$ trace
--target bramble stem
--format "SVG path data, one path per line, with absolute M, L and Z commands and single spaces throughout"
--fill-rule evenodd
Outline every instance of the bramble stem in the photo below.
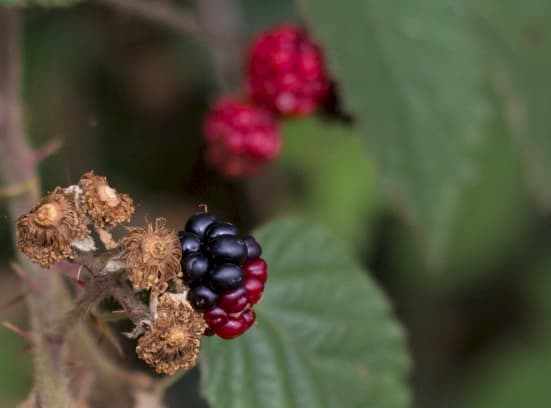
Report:
M 55 334 L 60 337 L 64 338 L 72 328 L 76 327 L 79 322 L 88 315 L 88 312 L 96 305 L 104 299 L 107 294 L 106 291 L 106 283 L 107 279 L 104 277 L 94 279 L 89 287 L 87 287 L 81 298 L 77 301 L 75 306 L 67 313 L 60 323 L 55 331 Z
M 21 214 L 29 210 L 39 200 L 39 186 L 36 165 L 35 155 L 24 134 L 21 110 L 20 89 L 21 67 L 20 32 L 20 11 L 15 8 L 0 7 L 0 174 L 4 183 L 10 186 L 29 184 L 29 188 L 8 199 L 8 208 L 10 216 L 13 221 Z M 19 263 L 27 273 L 30 279 L 37 284 L 40 290 L 27 297 L 32 331 L 37 338 L 34 347 L 35 401 L 39 401 L 41 406 L 70 407 L 74 406 L 69 390 L 65 359 L 65 345 L 58 337 L 46 335 L 61 315 L 64 302 L 67 298 L 59 277 L 54 276 L 32 264 L 25 257 L 20 257 Z

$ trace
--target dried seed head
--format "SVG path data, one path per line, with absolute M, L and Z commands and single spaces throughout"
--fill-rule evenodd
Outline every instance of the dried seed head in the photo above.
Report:
M 81 207 L 92 220 L 95 226 L 99 228 L 111 228 L 119 224 L 129 221 L 134 211 L 133 201 L 128 195 L 119 193 L 114 189 L 108 185 L 106 177 L 96 176 L 92 170 L 81 177 L 79 184 L 83 191 L 80 203 Z
M 61 260 L 70 258 L 72 253 L 71 242 L 76 239 L 83 238 L 89 234 L 84 216 L 77 209 L 71 196 L 64 193 L 63 189 L 57 188 L 42 199 L 40 203 L 28 213 L 18 217 L 16 230 L 17 238 L 17 248 L 28 256 L 34 262 L 45 268 Z
M 125 252 L 123 258 L 128 265 L 128 276 L 135 289 L 150 289 L 155 293 L 163 293 L 168 287 L 168 281 L 175 280 L 182 276 L 180 260 L 182 255 L 178 235 L 172 230 L 165 228 L 165 220 L 161 218 L 156 220 L 155 225 L 148 223 L 145 229 L 137 227 L 129 228 L 130 234 L 121 241 L 121 245 Z
M 157 317 L 153 324 L 139 340 L 136 349 L 138 357 L 154 368 L 159 373 L 172 375 L 181 369 L 186 370 L 195 366 L 200 347 L 202 335 L 207 326 L 201 314 L 194 311 L 185 299 L 184 295 L 165 293 L 159 300 Z

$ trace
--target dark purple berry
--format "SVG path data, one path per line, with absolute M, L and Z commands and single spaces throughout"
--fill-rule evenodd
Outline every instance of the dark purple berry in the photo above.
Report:
M 216 292 L 221 294 L 226 293 L 238 288 L 242 285 L 244 278 L 244 274 L 242 269 L 238 265 L 227 263 L 225 264 L 219 265 L 212 269 L 210 275 L 210 285 L 214 290 Z
M 206 242 L 210 242 L 220 236 L 225 235 L 230 235 L 235 236 L 239 234 L 239 231 L 237 227 L 230 223 L 219 223 L 217 222 L 208 227 L 205 233 L 204 238 Z
M 201 242 L 199 236 L 194 233 L 182 231 L 180 231 L 179 234 L 182 250 L 182 256 L 185 257 L 190 254 L 199 251 L 201 247 Z
M 211 213 L 197 213 L 190 217 L 185 226 L 185 231 L 194 233 L 202 239 L 204 235 L 207 228 L 217 220 L 215 215 Z
M 183 278 L 186 283 L 194 283 L 203 280 L 207 275 L 209 267 L 209 261 L 207 256 L 201 253 L 192 253 L 185 257 L 182 262 Z
M 253 236 L 249 235 L 243 237 L 243 240 L 247 248 L 247 261 L 251 261 L 256 259 L 260 257 L 262 253 L 262 251 L 260 246 Z
M 188 293 L 187 298 L 193 308 L 197 311 L 204 312 L 209 310 L 215 307 L 218 299 L 218 295 L 209 288 L 205 286 L 198 286 L 191 289 Z
M 247 247 L 242 239 L 238 236 L 226 235 L 222 235 L 210 242 L 209 249 L 211 256 L 218 262 L 229 262 L 237 264 L 243 264 L 247 257 Z

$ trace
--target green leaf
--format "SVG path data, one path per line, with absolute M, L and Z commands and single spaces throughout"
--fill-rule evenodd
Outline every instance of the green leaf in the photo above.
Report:
M 364 252 L 369 249 L 366 243 L 370 237 L 370 225 L 381 209 L 373 163 L 365 154 L 365 147 L 356 131 L 352 127 L 321 120 L 316 118 L 287 121 L 283 128 L 285 139 L 284 149 L 277 165 L 279 174 L 283 174 L 288 185 L 296 182 L 299 178 L 301 187 L 299 191 L 291 196 L 289 205 L 292 209 L 308 215 L 308 219 L 324 224 L 341 238 Z M 359 174 L 363 178 L 360 186 L 357 180 Z
M 524 0 L 521 7 L 515 0 L 469 0 L 473 13 L 477 16 L 478 26 L 492 71 L 493 81 L 509 105 L 509 122 L 524 153 L 525 164 L 532 186 L 537 193 L 540 200 L 546 207 L 551 208 L 551 184 L 548 179 L 551 172 L 551 122 L 548 108 L 551 104 L 551 94 L 546 86 L 551 68 L 551 42 L 549 41 L 551 12 L 551 2 L 539 0 Z
M 340 243 L 326 232 L 297 220 L 287 219 L 262 228 L 256 235 L 263 246 L 264 256 L 269 266 L 269 278 L 263 300 L 257 306 L 257 324 L 248 333 L 230 342 L 213 338 L 205 340 L 202 352 L 202 379 L 204 392 L 213 407 L 256 408 L 303 408 L 307 407 L 388 408 L 409 407 L 409 394 L 405 382 L 410 366 L 401 329 L 392 316 L 387 300 L 378 288 L 350 257 Z
M 516 148 L 507 126 L 503 104 L 495 93 L 488 89 L 488 99 L 495 101 L 493 113 L 489 122 L 487 132 L 488 136 L 481 149 L 478 166 L 480 175 L 473 184 L 466 188 L 457 216 L 457 221 L 452 231 L 449 248 L 454 248 L 449 253 L 445 273 L 436 274 L 425 266 L 421 255 L 422 251 L 416 238 L 406 228 L 399 226 L 396 235 L 390 238 L 390 253 L 394 254 L 390 262 L 399 274 L 398 281 L 406 288 L 416 287 L 417 291 L 427 290 L 450 291 L 461 292 L 498 273 L 504 272 L 503 265 L 509 260 L 514 259 L 527 250 L 532 251 L 533 246 L 532 215 L 533 205 L 524 183 L 520 154 Z
M 474 162 L 483 137 L 482 129 L 488 108 L 481 91 L 482 67 L 468 15 L 461 2 L 453 0 L 396 0 L 392 1 L 362 0 L 301 0 L 303 14 L 322 43 L 332 70 L 338 81 L 348 108 L 358 120 L 368 147 L 377 162 L 386 189 L 398 207 L 419 227 L 428 249 L 429 259 L 434 264 L 441 263 L 462 190 L 472 181 L 476 173 Z

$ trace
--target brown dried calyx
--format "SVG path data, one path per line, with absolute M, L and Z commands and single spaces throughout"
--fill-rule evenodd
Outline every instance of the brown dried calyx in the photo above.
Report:
M 72 254 L 71 243 L 72 241 L 89 235 L 84 216 L 76 208 L 72 195 L 68 195 L 59 187 L 40 200 L 39 204 L 28 213 L 19 217 L 16 224 L 17 246 L 20 251 L 24 253 L 34 262 L 45 268 L 61 260 L 70 258 Z
M 128 266 L 128 277 L 135 289 L 151 289 L 154 294 L 163 293 L 168 287 L 168 282 L 178 280 L 182 275 L 180 260 L 182 255 L 178 235 L 172 230 L 165 227 L 165 219 L 157 218 L 154 225 L 149 222 L 145 228 L 136 227 L 128 228 L 130 234 L 121 240 L 121 246 L 124 252 L 122 257 Z
M 207 326 L 201 314 L 195 311 L 187 302 L 184 294 L 165 293 L 159 300 L 157 311 L 157 317 L 153 324 L 139 340 L 136 349 L 138 357 L 154 368 L 157 373 L 173 375 L 179 370 L 186 370 L 195 366 L 200 347 L 200 342 L 204 331 Z
M 131 217 L 135 211 L 132 198 L 128 195 L 119 193 L 108 184 L 106 177 L 96 176 L 92 170 L 82 176 L 79 182 L 82 192 L 80 200 L 80 207 L 91 219 L 94 224 L 97 228 L 108 229 L 125 222 L 130 221 Z

